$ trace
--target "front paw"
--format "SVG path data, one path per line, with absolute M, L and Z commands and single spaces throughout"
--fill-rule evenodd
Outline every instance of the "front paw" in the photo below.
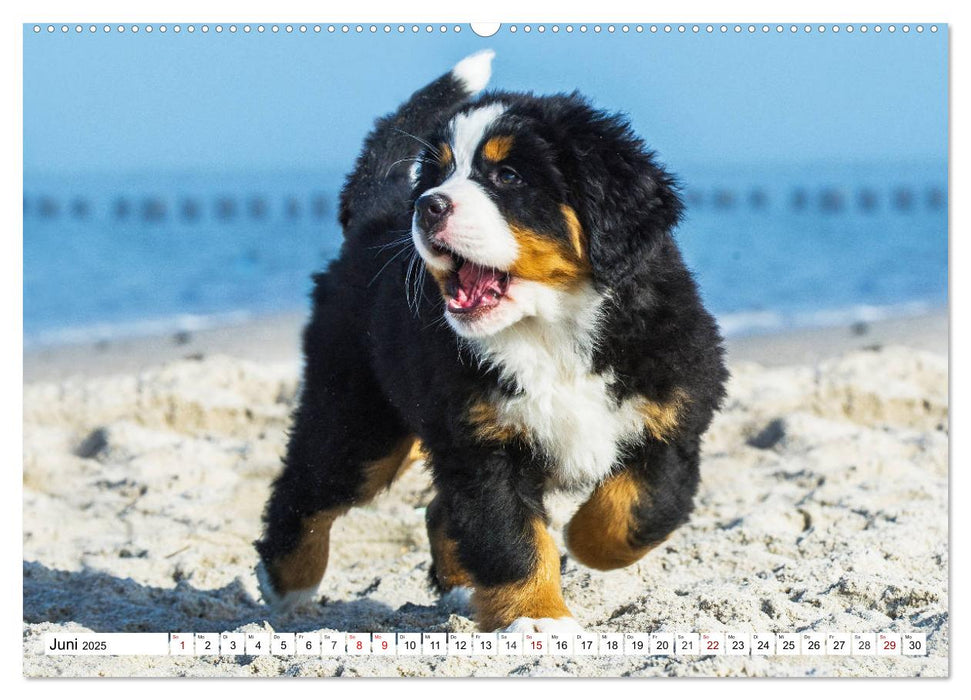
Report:
M 543 632 L 548 633 L 569 634 L 580 633 L 584 631 L 574 617 L 549 618 L 536 618 L 522 617 L 515 620 L 500 632 L 522 633 Z

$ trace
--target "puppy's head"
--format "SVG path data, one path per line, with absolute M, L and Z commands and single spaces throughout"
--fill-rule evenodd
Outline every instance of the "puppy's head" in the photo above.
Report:
M 552 321 L 577 312 L 577 301 L 630 289 L 656 245 L 677 222 L 681 207 L 670 178 L 659 168 L 622 118 L 595 110 L 577 95 L 539 98 L 528 95 L 492 94 L 463 108 L 432 136 L 412 172 L 414 185 L 413 241 L 444 295 L 446 319 L 459 335 L 473 338 L 490 336 L 530 316 Z

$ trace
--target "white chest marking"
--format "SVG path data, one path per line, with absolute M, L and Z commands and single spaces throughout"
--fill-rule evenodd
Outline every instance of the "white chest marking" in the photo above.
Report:
M 488 362 L 496 366 L 507 380 L 520 391 L 514 396 L 501 398 L 494 402 L 499 424 L 525 428 L 533 441 L 551 459 L 551 476 L 558 485 L 569 488 L 592 484 L 605 477 L 616 462 L 625 443 L 636 440 L 644 431 L 644 420 L 634 400 L 626 400 L 618 405 L 608 390 L 612 376 L 589 373 L 591 354 L 590 342 L 594 333 L 599 307 L 598 303 L 590 313 L 551 324 L 536 318 L 525 319 L 514 326 L 487 339 L 484 349 Z

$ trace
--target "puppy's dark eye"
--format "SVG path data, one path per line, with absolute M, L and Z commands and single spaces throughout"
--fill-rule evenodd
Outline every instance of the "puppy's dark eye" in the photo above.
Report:
M 502 166 L 495 171 L 493 177 L 497 184 L 505 186 L 513 186 L 520 185 L 524 183 L 523 179 L 516 170 L 509 166 Z

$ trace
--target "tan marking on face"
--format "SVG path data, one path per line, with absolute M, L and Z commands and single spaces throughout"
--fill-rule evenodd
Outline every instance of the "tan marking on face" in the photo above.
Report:
M 275 590 L 280 594 L 317 587 L 324 575 L 329 557 L 330 530 L 335 520 L 349 511 L 351 507 L 368 502 L 383 488 L 389 486 L 398 475 L 411 464 L 410 458 L 416 446 L 420 444 L 415 437 L 409 437 L 397 444 L 387 456 L 363 465 L 364 480 L 358 490 L 358 499 L 353 503 L 335 508 L 320 511 L 303 519 L 301 523 L 301 530 L 296 547 L 285 555 L 274 560 L 268 567 Z
M 568 205 L 562 204 L 560 208 L 567 226 L 571 242 L 572 243 L 578 259 L 582 260 L 586 260 L 586 236 L 574 209 Z
M 579 254 L 573 245 L 516 224 L 510 224 L 510 228 L 518 244 L 518 257 L 509 270 L 514 277 L 543 283 L 564 288 L 572 287 L 590 276 L 591 268 L 588 261 Z
M 518 439 L 527 438 L 528 432 L 524 427 L 511 425 L 501 422 L 498 410 L 495 405 L 487 401 L 480 400 L 473 403 L 469 408 L 468 417 L 475 433 L 480 439 L 490 442 L 497 442 L 506 443 Z
M 454 162 L 454 156 L 451 147 L 448 143 L 444 142 L 440 144 L 438 151 L 439 151 L 438 162 L 442 170 L 447 172 L 452 166 Z
M 623 567 L 635 562 L 656 545 L 633 547 L 630 543 L 630 534 L 636 526 L 633 509 L 640 501 L 650 498 L 644 487 L 626 470 L 610 477 L 597 486 L 589 498 L 576 512 L 567 526 L 566 535 L 567 546 L 572 555 L 588 567 L 600 570 L 609 570 Z
M 653 438 L 665 443 L 676 430 L 683 410 L 687 401 L 687 396 L 682 390 L 676 389 L 669 400 L 662 402 L 655 401 L 644 398 L 639 402 L 637 409 L 644 421 L 645 426 Z
M 496 163 L 500 162 L 508 157 L 514 142 L 514 137 L 507 135 L 505 136 L 498 136 L 490 138 L 482 147 L 482 152 L 483 158 L 491 162 Z
M 472 578 L 459 561 L 457 550 L 458 545 L 456 541 L 446 536 L 444 526 L 434 529 L 429 528 L 428 533 L 435 570 L 435 577 L 441 587 L 446 592 L 457 586 L 473 587 Z
M 559 618 L 572 616 L 562 597 L 560 578 L 560 561 L 559 552 L 545 525 L 539 518 L 533 521 L 533 543 L 524 542 L 521 546 L 533 546 L 535 551 L 533 567 L 529 575 L 521 581 L 490 587 L 475 587 L 472 600 L 479 628 L 484 631 L 492 631 L 510 624 L 519 617 L 540 618 Z

